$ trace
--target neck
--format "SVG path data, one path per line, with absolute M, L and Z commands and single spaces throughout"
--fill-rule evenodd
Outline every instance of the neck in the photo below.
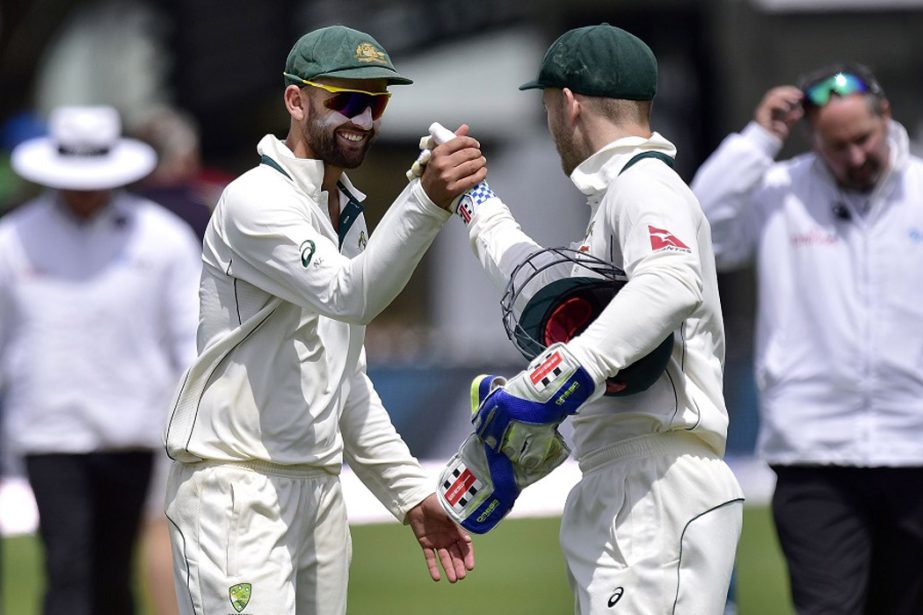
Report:
M 321 190 L 327 193 L 327 210 L 334 229 L 339 226 L 340 214 L 340 201 L 337 183 L 343 173 L 343 169 L 324 162 L 324 177 L 321 181 Z M 285 144 L 297 158 L 309 158 L 316 161 L 317 156 L 308 145 L 307 140 L 303 138 L 300 132 L 295 129 L 293 124 L 285 138 Z
M 649 139 L 653 133 L 648 125 L 629 123 L 616 124 L 606 121 L 598 121 L 587 127 L 586 132 L 586 139 L 590 150 L 589 154 L 591 155 L 599 151 L 609 144 L 619 139 L 630 137 L 637 137 L 645 139 Z
M 338 183 L 343 173 L 343 169 L 331 165 L 327 163 L 324 163 L 324 174 L 322 182 L 322 189 L 332 195 L 336 193 Z

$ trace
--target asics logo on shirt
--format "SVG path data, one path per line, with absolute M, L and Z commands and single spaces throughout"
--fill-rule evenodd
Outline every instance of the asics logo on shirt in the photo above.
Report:
M 613 593 L 608 600 L 607 605 L 608 609 L 614 607 L 619 600 L 620 600 L 624 593 L 624 589 L 622 587 L 618 587 Z

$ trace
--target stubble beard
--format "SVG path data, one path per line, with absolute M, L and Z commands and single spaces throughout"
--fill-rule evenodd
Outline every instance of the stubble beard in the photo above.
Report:
M 313 117 L 308 121 L 307 130 L 307 142 L 317 158 L 332 166 L 344 169 L 354 169 L 361 165 L 375 135 L 374 128 L 370 137 L 361 148 L 351 149 L 342 147 L 338 142 L 336 135 L 338 129 L 349 125 L 349 122 L 338 126 L 329 126 Z

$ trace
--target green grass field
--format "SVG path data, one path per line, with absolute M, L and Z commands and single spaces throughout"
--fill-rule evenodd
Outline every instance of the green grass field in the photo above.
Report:
M 468 579 L 456 585 L 430 582 L 420 553 L 407 528 L 394 524 L 360 526 L 352 528 L 354 552 L 349 595 L 350 613 L 354 615 L 452 615 L 470 613 L 472 609 L 505 615 L 566 615 L 573 612 L 557 542 L 558 519 L 537 519 L 533 520 L 508 520 L 495 532 L 485 536 L 475 536 L 477 568 Z M 764 508 L 746 508 L 743 533 L 739 549 L 736 588 L 739 615 L 792 615 L 782 561 L 774 535 L 768 510 Z M 40 546 L 34 537 L 26 536 L 2 540 L 2 589 L 4 615 L 38 615 L 42 582 Z M 140 615 L 155 615 L 146 602 Z M 144 595 L 147 589 L 139 587 L 139 593 Z

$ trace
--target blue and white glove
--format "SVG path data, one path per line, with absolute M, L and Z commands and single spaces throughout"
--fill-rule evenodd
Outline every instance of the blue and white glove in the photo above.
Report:
M 437 122 L 433 122 L 429 128 L 429 134 L 421 138 L 419 144 L 420 154 L 406 174 L 408 182 L 421 177 L 435 147 L 452 139 L 457 135 Z M 450 207 L 450 211 L 457 214 L 466 225 L 470 224 L 471 218 L 476 208 L 489 199 L 496 197 L 486 181 L 482 181 L 454 199 Z
M 555 344 L 548 348 L 522 372 L 508 381 L 496 376 L 477 377 L 472 385 L 472 405 L 477 404 L 473 419 L 476 432 L 468 437 L 443 471 L 438 482 L 437 494 L 445 510 L 459 525 L 474 533 L 485 533 L 497 525 L 510 511 L 521 490 L 547 475 L 566 459 L 570 451 L 557 429 L 563 420 L 577 411 L 596 391 L 596 385 L 563 344 Z

